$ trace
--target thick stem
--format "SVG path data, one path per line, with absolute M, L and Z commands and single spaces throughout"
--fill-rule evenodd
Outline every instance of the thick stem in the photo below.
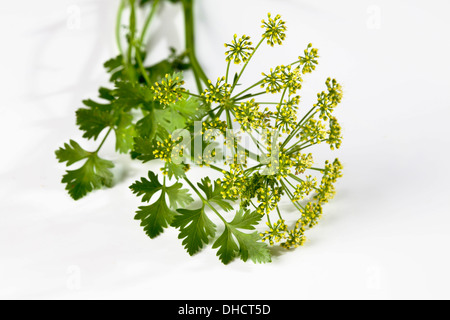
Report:
M 185 26 L 186 48 L 192 67 L 196 81 L 198 89 L 200 93 L 203 91 L 201 81 L 203 81 L 205 85 L 208 85 L 208 78 L 201 67 L 198 61 L 196 56 L 195 43 L 194 15 L 193 4 L 194 0 L 182 0 L 184 10 Z
M 136 80 L 136 73 L 135 69 L 133 65 L 133 52 L 134 44 L 136 33 L 136 17 L 135 0 L 130 0 L 130 7 L 131 9 L 130 14 L 130 18 L 129 25 L 130 23 L 129 45 L 127 55 L 128 72 L 131 82 L 135 82 Z
M 152 6 L 151 11 L 146 20 L 141 34 L 140 41 L 140 45 L 142 45 L 144 43 L 147 32 L 153 18 L 157 10 L 160 0 L 155 0 Z
M 118 11 L 116 21 L 116 40 L 117 46 L 121 56 L 123 57 L 123 49 L 121 41 L 121 29 L 122 17 L 125 6 L 125 1 L 123 0 L 121 0 Z

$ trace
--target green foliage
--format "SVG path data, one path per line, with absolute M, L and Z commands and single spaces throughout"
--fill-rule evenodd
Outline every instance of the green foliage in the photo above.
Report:
M 233 206 L 223 198 L 222 194 L 223 192 L 223 187 L 217 179 L 213 184 L 208 176 L 202 179 L 201 183 L 198 183 L 198 187 L 204 192 L 208 201 L 212 203 L 216 204 L 225 211 L 229 211 L 233 210 Z
M 168 227 L 172 221 L 176 213 L 168 207 L 165 196 L 164 189 L 160 197 L 157 201 L 152 204 L 148 206 L 144 206 L 140 207 L 135 217 L 136 220 L 141 220 L 141 225 L 148 236 L 152 239 L 158 236 L 162 233 L 164 229 Z
M 205 207 L 203 206 L 202 208 L 194 210 L 180 209 L 177 210 L 179 214 L 175 218 L 172 224 L 173 227 L 180 229 L 179 239 L 184 239 L 182 243 L 189 254 L 193 255 L 203 248 L 204 245 L 209 243 L 209 239 L 215 237 L 216 226 L 208 217 L 205 212 Z
M 161 234 L 165 228 L 169 226 L 176 215 L 175 209 L 180 207 L 189 205 L 193 200 L 187 189 L 182 189 L 182 183 L 176 183 L 169 187 L 165 185 L 165 179 L 163 184 L 160 183 L 157 176 L 152 172 L 150 170 L 148 175 L 149 179 L 143 178 L 139 181 L 136 181 L 130 188 L 135 195 L 142 196 L 142 202 L 150 202 L 153 197 L 156 193 L 161 192 L 160 197 L 150 205 L 140 207 L 135 217 L 136 220 L 141 220 L 141 225 L 146 233 L 150 238 L 154 238 Z M 170 205 L 166 202 L 168 197 Z
M 232 222 L 225 224 L 225 229 L 221 236 L 216 241 L 213 246 L 214 249 L 218 249 L 217 255 L 224 264 L 228 264 L 238 255 L 245 262 L 249 259 L 255 263 L 264 263 L 271 262 L 271 257 L 267 245 L 259 241 L 260 239 L 257 232 L 251 233 L 244 233 L 238 229 L 249 230 L 255 230 L 255 224 L 256 226 L 263 217 L 257 212 L 251 212 L 241 208 L 236 214 Z
M 79 200 L 94 189 L 99 189 L 104 186 L 109 187 L 112 185 L 112 180 L 113 176 L 110 169 L 114 167 L 113 162 L 102 159 L 95 153 L 88 152 L 80 147 L 80 145 L 71 139 L 70 144 L 65 144 L 64 148 L 60 148 L 55 154 L 60 162 L 67 162 L 68 166 L 81 161 L 87 159 L 83 165 L 79 169 L 67 171 L 61 182 L 66 184 L 66 189 L 74 200 Z
M 343 88 L 336 80 L 329 78 L 326 82 L 327 90 L 317 94 L 317 102 L 309 111 L 302 109 L 298 92 L 302 89 L 304 78 L 315 70 L 319 59 L 318 50 L 309 44 L 296 61 L 284 65 L 264 67 L 267 72 L 253 85 L 243 89 L 241 79 L 257 50 L 266 42 L 269 46 L 282 45 L 286 39 L 287 26 L 280 15 L 268 15 L 262 23 L 263 32 L 259 42 L 254 47 L 248 35 L 236 36 L 226 45 L 226 73 L 213 82 L 208 78 L 197 59 L 194 45 L 193 0 L 163 0 L 182 4 L 186 27 L 186 51 L 179 54 L 172 47 L 167 58 L 153 64 L 148 64 L 145 40 L 146 33 L 161 0 L 121 1 L 116 32 L 119 55 L 103 63 L 111 84 L 99 89 L 98 100 L 88 99 L 83 101 L 84 106 L 76 111 L 76 123 L 83 133 L 83 138 L 96 141 L 102 137 L 96 152 L 85 151 L 74 139 L 56 151 L 57 160 L 69 167 L 62 179 L 70 196 L 77 201 L 93 190 L 112 186 L 114 162 L 100 158 L 99 154 L 111 134 L 115 135 L 115 150 L 143 163 L 153 162 L 161 164 L 162 182 L 153 171 L 130 186 L 131 191 L 143 201 L 135 216 L 148 236 L 153 239 L 163 233 L 166 228 L 173 227 L 179 230 L 179 238 L 189 255 L 194 255 L 211 243 L 221 262 L 228 264 L 236 258 L 257 263 L 271 263 L 269 247 L 278 244 L 287 249 L 299 247 L 306 243 L 305 231 L 318 224 L 323 215 L 323 205 L 332 199 L 336 193 L 335 184 L 342 175 L 343 167 L 339 160 L 325 162 L 324 168 L 315 168 L 313 155 L 306 150 L 325 141 L 332 150 L 342 145 L 342 130 L 334 113 L 343 96 Z M 300 215 L 293 221 L 285 222 L 279 205 L 282 199 L 288 200 Z M 213 180 L 208 170 L 193 183 L 189 179 L 191 166 L 205 167 L 220 173 L 221 177 Z M 192 69 L 198 91 L 194 93 L 185 88 L 184 72 Z M 242 144 L 241 136 L 232 129 L 241 128 L 252 140 L 254 149 Z M 220 160 L 216 156 L 222 142 L 226 149 L 227 158 Z M 201 207 L 196 210 L 189 207 L 194 201 L 191 191 L 196 194 Z M 180 163 L 172 158 L 174 153 L 184 155 L 184 162 Z M 190 134 L 175 139 L 176 132 L 181 129 Z M 219 227 L 209 218 L 212 213 L 221 222 Z M 139 9 L 148 14 L 144 21 L 140 21 Z M 257 232 L 264 220 L 268 228 Z M 201 120 L 201 131 L 193 124 Z M 130 13 L 129 19 L 123 19 L 124 12 Z M 194 145 L 199 139 L 202 143 L 201 148 Z M 224 141 L 216 136 L 227 135 Z M 122 26 L 123 21 L 128 21 L 129 25 Z M 259 156 L 250 150 L 259 150 Z M 222 231 L 216 238 L 217 229 Z M 184 188 L 187 183 L 191 190 Z

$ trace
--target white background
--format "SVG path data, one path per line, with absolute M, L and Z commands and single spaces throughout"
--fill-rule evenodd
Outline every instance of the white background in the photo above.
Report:
M 0 100 L 0 298 L 34 298 L 240 299 L 393 298 L 450 298 L 449 253 L 450 237 L 449 172 L 450 63 L 448 1 L 314 0 L 197 0 L 198 55 L 211 79 L 220 76 L 225 68 L 223 45 L 236 33 L 260 37 L 260 20 L 269 12 L 282 14 L 289 28 L 286 46 L 260 50 L 244 81 L 249 84 L 270 67 L 293 61 L 311 41 L 320 51 L 321 59 L 318 71 L 304 80 L 302 111 L 315 102 L 315 93 L 321 91 L 328 76 L 336 77 L 344 86 L 345 98 L 337 113 L 344 129 L 345 139 L 341 150 L 333 154 L 325 147 L 316 151 L 332 160 L 337 154 L 345 166 L 345 175 L 339 184 L 337 198 L 326 206 L 323 222 L 308 234 L 309 240 L 305 247 L 289 252 L 275 250 L 272 264 L 258 265 L 237 261 L 227 266 L 221 265 L 210 247 L 192 258 L 185 253 L 174 229 L 155 240 L 149 240 L 133 218 L 139 201 L 127 188 L 132 182 L 145 174 L 149 167 L 114 154 L 112 143 L 107 144 L 102 156 L 116 161 L 117 184 L 113 189 L 97 192 L 78 202 L 71 201 L 60 182 L 64 169 L 55 159 L 53 151 L 72 138 L 81 141 L 74 114 L 82 99 L 96 96 L 97 87 L 108 83 L 101 64 L 117 53 L 114 41 L 114 22 L 118 0 L 23 0 L 1 2 Z M 156 62 L 166 55 L 168 45 L 183 48 L 181 11 L 166 4 L 152 27 L 151 54 L 148 62 Z M 195 177 L 205 173 L 197 170 Z

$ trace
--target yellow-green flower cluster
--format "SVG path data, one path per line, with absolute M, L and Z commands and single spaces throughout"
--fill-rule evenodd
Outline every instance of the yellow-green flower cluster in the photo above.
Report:
M 317 196 L 316 194 L 315 199 L 319 201 L 319 203 L 325 203 L 334 198 L 335 193 L 335 189 L 334 185 L 338 178 L 342 177 L 342 172 L 343 166 L 337 158 L 332 164 L 328 161 L 326 161 L 322 179 L 321 184 L 318 189 Z
M 281 180 L 282 178 L 286 178 L 290 173 L 291 175 L 291 168 L 293 167 L 294 163 L 290 156 L 286 155 L 284 152 L 280 152 L 278 156 L 278 159 L 275 159 L 274 164 L 275 173 L 274 174 L 277 180 Z
M 161 82 L 157 82 L 150 88 L 154 91 L 154 95 L 153 100 L 157 101 L 166 106 L 171 104 L 183 98 L 183 94 L 186 90 L 181 86 L 184 85 L 181 74 L 176 73 L 172 75 L 166 74 L 165 78 Z
M 304 52 L 304 56 L 300 56 L 299 59 L 300 65 L 302 68 L 302 72 L 303 74 L 310 73 L 315 70 L 317 65 L 318 65 L 318 60 L 317 60 L 319 57 L 318 53 L 318 49 L 312 48 L 312 44 L 309 44 L 307 48 Z
M 161 141 L 157 141 L 156 144 L 153 154 L 155 158 L 163 160 L 167 162 L 170 162 L 172 157 L 172 152 L 174 147 L 174 143 L 171 138 L 171 136 L 168 136 L 170 137 L 166 139 Z
M 245 35 L 238 39 L 236 34 L 235 34 L 231 44 L 225 44 L 225 46 L 228 50 L 225 54 L 227 55 L 226 60 L 228 62 L 234 61 L 235 64 L 238 64 L 242 62 L 247 62 L 251 55 L 254 50 L 252 46 L 252 42 L 250 41 L 250 37 Z
M 307 204 L 305 208 L 301 210 L 302 217 L 301 218 L 301 222 L 304 228 L 311 228 L 318 224 L 323 214 L 323 210 L 321 204 L 317 203 L 313 203 L 311 202 Z
M 260 112 L 259 105 L 255 102 L 255 98 L 251 100 L 241 104 L 239 107 L 237 106 L 234 107 L 235 115 L 235 120 L 240 124 L 243 131 L 249 131 L 252 129 L 257 129 L 264 128 L 265 118 L 262 112 Z
M 271 226 L 268 222 L 267 225 L 270 229 L 264 232 L 265 233 L 260 233 L 260 237 L 261 237 L 263 242 L 267 242 L 272 246 L 276 243 L 278 243 L 287 238 L 286 237 L 286 236 L 288 228 L 286 224 L 285 225 L 285 221 L 280 219 L 272 225 Z
M 277 105 L 277 110 L 275 114 L 276 116 L 276 127 L 280 129 L 284 133 L 290 134 L 289 133 L 296 128 L 297 124 L 297 114 L 298 108 L 296 103 L 299 100 L 295 99 L 294 100 L 286 101 L 282 104 Z
M 303 125 L 302 131 L 300 135 L 301 135 L 301 140 L 313 144 L 318 144 L 320 143 L 326 138 L 327 134 L 326 126 L 319 120 L 314 119 L 310 119 L 308 122 Z
M 295 173 L 297 175 L 304 173 L 305 171 L 313 166 L 314 162 L 314 161 L 313 157 L 311 153 L 307 154 L 299 154 L 295 155 L 295 159 L 294 163 Z
M 221 120 L 218 118 L 215 119 L 208 122 L 203 122 L 202 124 L 203 128 L 202 129 L 203 139 L 206 140 L 211 140 L 209 139 L 215 140 L 216 136 L 220 134 L 226 135 L 227 124 L 226 122 Z
M 243 174 L 244 173 L 240 166 L 236 164 L 231 164 L 229 171 L 223 171 L 224 176 L 220 183 L 223 187 L 222 196 L 224 199 L 235 199 L 239 198 L 240 193 L 245 185 L 245 178 Z
M 175 142 L 170 134 L 168 137 L 162 140 L 156 141 L 153 152 L 155 159 L 160 159 L 164 161 L 168 164 L 172 163 L 172 159 L 174 154 L 178 154 L 179 157 L 183 157 L 184 150 L 184 146 L 178 143 L 183 139 L 180 136 Z M 160 169 L 164 175 L 168 175 L 168 169 L 167 165 Z M 189 170 L 189 166 L 184 163 L 183 167 L 185 171 Z
M 214 84 L 208 79 L 208 86 L 202 94 L 202 95 L 207 103 L 218 103 L 222 105 L 226 105 L 229 101 L 231 92 L 231 85 L 226 82 L 226 78 L 222 77 L 217 80 L 216 84 Z
M 283 195 L 283 189 L 280 187 L 273 187 L 266 185 L 257 189 L 256 192 L 257 202 L 260 204 L 257 209 L 257 212 L 263 215 L 271 212 L 275 210 L 281 200 L 281 196 Z
M 340 147 L 342 142 L 342 136 L 341 127 L 336 118 L 332 116 L 330 118 L 329 125 L 330 127 L 328 131 L 328 136 L 327 143 L 330 144 L 330 147 L 332 150 L 341 148 Z
M 283 88 L 283 84 L 281 80 L 281 69 L 278 65 L 275 69 L 271 68 L 269 74 L 263 73 L 262 74 L 264 78 L 262 81 L 261 88 L 266 88 L 266 92 L 269 93 L 273 93 L 273 94 L 281 92 Z
M 294 68 L 291 66 L 283 66 L 277 66 L 275 69 L 271 68 L 269 74 L 262 73 L 263 77 L 261 88 L 265 88 L 267 93 L 275 94 L 280 92 L 285 89 L 288 90 L 289 96 L 297 93 L 297 91 L 301 89 L 303 80 L 300 68 Z
M 280 46 L 286 37 L 285 33 L 287 29 L 284 21 L 282 20 L 280 15 L 276 15 L 274 19 L 269 12 L 267 21 L 265 20 L 262 21 L 262 27 L 265 31 L 263 34 L 263 38 L 267 40 L 267 45 L 273 46 L 278 43 Z
M 318 94 L 318 101 L 315 106 L 319 108 L 320 112 L 320 119 L 326 120 L 330 117 L 335 108 L 341 101 L 343 96 L 343 92 L 342 87 L 335 79 L 328 78 L 326 82 L 328 92 L 322 92 Z
M 299 201 L 304 199 L 313 191 L 314 191 L 317 186 L 317 179 L 311 176 L 311 175 L 307 175 L 309 176 L 306 176 L 306 180 L 302 181 L 301 184 L 298 184 L 294 191 L 294 196 L 292 200 L 293 201 Z
M 289 95 L 297 94 L 297 90 L 301 90 L 302 86 L 303 79 L 302 78 L 302 74 L 300 68 L 292 68 L 292 66 L 281 66 L 279 75 L 284 88 L 289 90 Z
M 304 235 L 305 231 L 305 229 L 301 227 L 301 220 L 298 220 L 293 230 L 289 230 L 286 236 L 286 242 L 282 243 L 281 246 L 286 249 L 296 248 L 304 245 L 306 241 L 306 236 Z

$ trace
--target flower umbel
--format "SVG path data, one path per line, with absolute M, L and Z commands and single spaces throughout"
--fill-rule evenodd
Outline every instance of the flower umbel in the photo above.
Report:
M 184 82 L 181 74 L 176 73 L 171 75 L 167 73 L 165 77 L 161 82 L 156 82 L 151 88 L 154 92 L 154 100 L 158 101 L 162 104 L 167 106 L 175 102 L 179 99 L 183 99 L 183 94 L 185 90 L 182 86 Z
M 230 49 L 225 53 L 227 56 L 225 60 L 229 62 L 234 61 L 235 64 L 238 64 L 242 62 L 247 62 L 252 53 L 254 49 L 251 42 L 249 37 L 245 35 L 238 39 L 236 34 L 233 39 L 231 44 L 225 44 L 225 48 Z
M 223 77 L 217 80 L 215 85 L 210 81 L 208 82 L 208 86 L 202 94 L 202 95 L 207 103 L 218 103 L 222 105 L 226 105 L 229 102 L 231 85 L 225 82 L 227 78 Z
M 281 20 L 281 15 L 277 15 L 274 19 L 269 12 L 267 21 L 265 20 L 261 21 L 263 22 L 262 28 L 266 30 L 263 34 L 263 38 L 267 40 L 267 42 L 271 47 L 278 43 L 280 46 L 286 37 L 285 33 L 287 29 L 283 20 Z
M 319 57 L 318 53 L 318 49 L 312 48 L 312 44 L 309 44 L 307 48 L 304 52 L 304 56 L 299 56 L 300 65 L 302 68 L 302 72 L 303 74 L 310 73 L 315 70 L 317 65 L 318 65 L 318 60 L 317 60 Z

